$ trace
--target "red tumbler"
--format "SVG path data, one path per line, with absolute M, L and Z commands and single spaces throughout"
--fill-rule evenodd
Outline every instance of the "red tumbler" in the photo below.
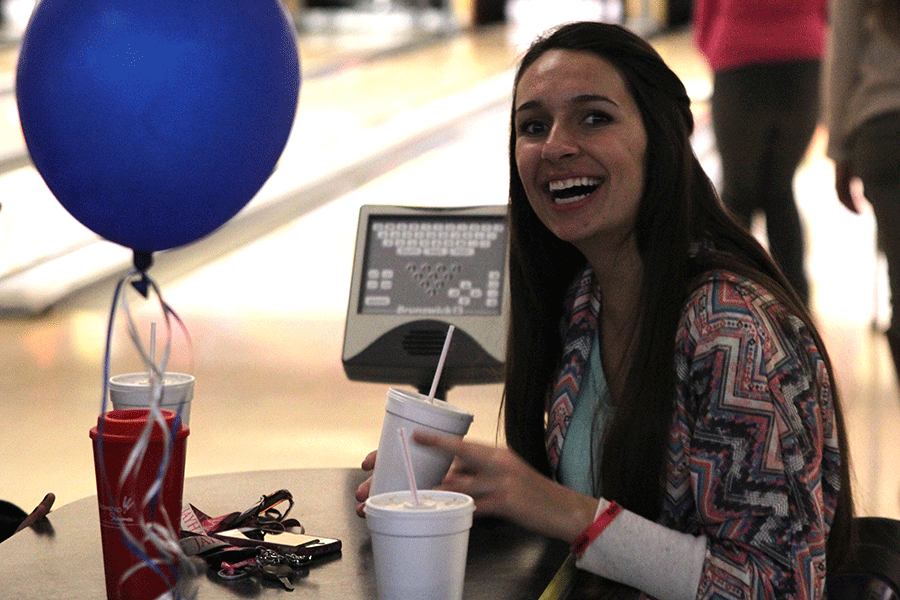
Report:
M 91 428 L 90 435 L 93 441 L 101 535 L 108 600 L 153 600 L 175 588 L 178 566 L 174 554 L 160 551 L 150 540 L 140 522 L 162 526 L 172 535 L 168 539 L 177 540 L 180 529 L 187 437 L 190 431 L 182 422 L 172 436 L 176 413 L 163 409 L 168 431 L 164 432 L 159 424 L 154 424 L 144 455 L 123 482 L 121 478 L 136 443 L 146 427 L 150 411 L 145 409 L 112 410 L 98 417 L 98 426 Z M 147 502 L 146 495 L 159 476 L 164 457 L 166 436 L 170 441 L 170 458 L 158 494 Z M 132 535 L 129 543 L 122 531 L 122 525 Z

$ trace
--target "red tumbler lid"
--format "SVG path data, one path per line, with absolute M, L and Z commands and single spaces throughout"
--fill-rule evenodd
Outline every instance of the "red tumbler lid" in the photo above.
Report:
M 102 424 L 104 440 L 114 439 L 127 440 L 135 439 L 140 436 L 146 426 L 150 409 L 124 409 L 122 410 L 113 410 L 98 416 L 98 425 L 91 429 L 90 433 L 91 439 L 95 439 Z M 171 431 L 177 415 L 174 411 L 163 409 L 161 411 L 165 419 L 168 431 Z M 155 423 L 151 436 L 151 440 L 162 440 L 162 431 L 158 423 Z M 188 435 L 189 429 L 181 422 L 177 434 L 178 439 Z

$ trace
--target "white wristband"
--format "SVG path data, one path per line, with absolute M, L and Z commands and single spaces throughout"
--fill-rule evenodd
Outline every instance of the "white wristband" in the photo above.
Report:
M 705 535 L 697 537 L 673 530 L 643 518 L 627 510 L 622 510 L 598 538 L 586 548 L 576 563 L 577 567 L 638 589 L 659 600 L 695 600 L 706 558 L 707 542 Z M 598 514 L 606 504 L 602 501 L 598 507 Z

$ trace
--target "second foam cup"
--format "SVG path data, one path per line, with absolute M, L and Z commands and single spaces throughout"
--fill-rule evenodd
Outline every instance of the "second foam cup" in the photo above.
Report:
M 110 399 L 114 409 L 119 410 L 146 408 L 150 407 L 151 397 L 151 391 L 149 374 L 145 372 L 139 372 L 116 375 L 109 379 L 109 391 Z M 182 421 L 186 426 L 190 425 L 191 404 L 194 395 L 195 379 L 192 375 L 182 373 L 166 372 L 163 376 L 163 392 L 159 408 L 180 412 Z
M 369 496 L 364 509 L 371 538 L 378 600 L 462 600 L 463 594 L 469 535 L 473 520 L 474 503 L 471 497 L 456 492 L 428 490 L 418 493 L 419 504 L 415 503 L 412 493 L 408 491 Z
M 447 435 L 466 436 L 474 417 L 471 413 L 440 400 L 430 401 L 427 395 L 391 387 L 388 391 L 384 418 L 370 493 L 372 495 L 409 489 L 409 481 L 406 470 L 404 452 L 397 430 L 403 428 L 408 439 L 417 430 Z M 430 489 L 439 485 L 450 466 L 453 457 L 438 450 L 412 443 L 407 444 L 417 486 L 421 489 Z

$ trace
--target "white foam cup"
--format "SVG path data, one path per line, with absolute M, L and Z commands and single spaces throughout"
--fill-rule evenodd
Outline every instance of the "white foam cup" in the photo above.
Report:
M 119 410 L 141 408 L 147 408 L 151 401 L 151 391 L 149 374 L 144 372 L 115 375 L 109 379 L 109 393 L 114 409 Z M 180 373 L 166 372 L 163 376 L 163 391 L 160 408 L 171 410 L 176 412 L 181 411 L 182 422 L 189 427 L 191 405 L 194 393 L 195 379 L 192 375 Z
M 370 493 L 372 495 L 410 489 L 409 480 L 406 470 L 404 453 L 398 430 L 403 428 L 407 437 L 410 458 L 418 489 L 429 489 L 438 486 L 449 469 L 453 457 L 439 450 L 420 445 L 409 440 L 415 430 L 462 436 L 466 435 L 474 416 L 467 411 L 440 400 L 429 401 L 427 395 L 391 387 L 388 391 L 384 418 Z
M 365 503 L 364 510 L 372 544 L 378 600 L 462 600 L 469 535 L 473 520 L 474 503 L 471 497 L 455 492 L 431 490 L 418 491 L 420 506 L 416 506 L 412 492 L 408 490 L 371 496 Z

